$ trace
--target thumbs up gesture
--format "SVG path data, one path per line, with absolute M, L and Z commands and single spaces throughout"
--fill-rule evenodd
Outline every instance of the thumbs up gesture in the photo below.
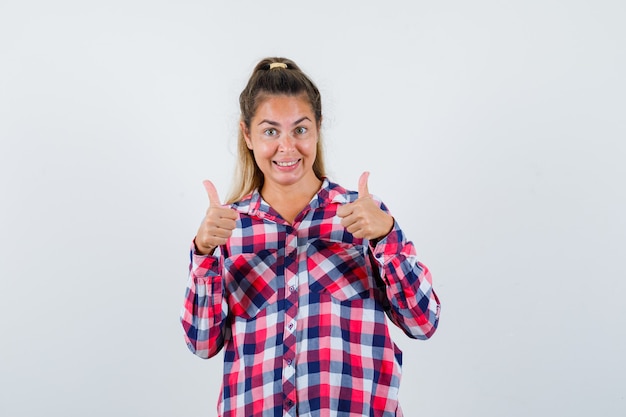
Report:
M 381 238 L 387 235 L 393 227 L 394 221 L 393 217 L 382 210 L 369 193 L 367 181 L 369 176 L 369 172 L 364 172 L 359 179 L 358 194 L 358 199 L 351 203 L 346 204 L 338 208 L 337 215 L 342 219 L 341 223 L 354 237 L 372 240 Z
M 227 240 L 231 235 L 236 226 L 237 212 L 230 208 L 222 206 L 216 189 L 211 181 L 205 180 L 203 184 L 206 190 L 209 200 L 209 207 L 196 235 L 195 239 L 196 253 L 204 255 L 212 254 L 214 250 L 217 246 L 225 244 Z

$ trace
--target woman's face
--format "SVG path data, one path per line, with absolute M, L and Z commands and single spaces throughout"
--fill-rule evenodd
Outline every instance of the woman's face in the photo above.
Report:
M 264 175 L 264 188 L 270 186 L 319 186 L 319 181 L 313 172 L 313 164 L 316 158 L 316 154 L 319 131 L 312 108 L 305 96 L 272 95 L 265 98 L 259 105 L 251 120 L 249 130 L 242 121 L 241 127 L 248 148 L 252 150 L 256 163 Z

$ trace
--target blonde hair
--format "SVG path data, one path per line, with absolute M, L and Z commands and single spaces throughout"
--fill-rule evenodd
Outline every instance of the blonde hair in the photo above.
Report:
M 314 114 L 318 132 L 321 126 L 322 116 L 321 96 L 317 87 L 300 69 L 294 62 L 288 59 L 276 57 L 263 59 L 256 65 L 246 86 L 239 97 L 241 116 L 241 120 L 248 129 L 259 104 L 269 96 L 274 95 L 304 96 L 310 104 Z M 253 152 L 247 146 L 243 131 L 240 124 L 238 135 L 237 158 L 232 188 L 227 200 L 227 205 L 237 201 L 263 185 L 264 176 L 254 160 Z M 320 179 L 326 176 L 323 154 L 323 144 L 320 136 L 317 142 L 317 154 L 313 166 L 314 173 Z

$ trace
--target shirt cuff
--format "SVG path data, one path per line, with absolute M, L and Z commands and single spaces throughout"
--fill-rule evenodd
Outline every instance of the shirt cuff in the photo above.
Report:
M 385 257 L 393 256 L 401 253 L 402 249 L 406 242 L 406 237 L 394 218 L 394 224 L 390 232 L 384 237 L 375 242 L 375 246 L 369 246 L 376 258 L 382 263 L 382 259 Z
M 219 271 L 220 259 L 219 247 L 214 251 L 213 255 L 204 255 L 196 253 L 196 248 L 193 241 L 190 250 L 190 258 L 191 262 L 190 269 L 192 274 L 197 277 L 208 277 L 220 275 Z

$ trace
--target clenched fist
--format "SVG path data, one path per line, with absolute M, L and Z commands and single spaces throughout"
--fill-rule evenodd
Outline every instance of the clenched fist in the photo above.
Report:
M 237 212 L 233 209 L 222 206 L 216 188 L 210 180 L 204 180 L 203 184 L 206 190 L 209 200 L 209 207 L 196 235 L 195 239 L 196 253 L 203 255 L 212 254 L 216 247 L 225 244 L 227 240 L 231 235 L 236 226 L 236 221 L 238 217 Z
M 382 210 L 369 193 L 367 181 L 369 176 L 369 172 L 364 172 L 359 179 L 358 194 L 358 199 L 351 203 L 346 204 L 338 208 L 337 215 L 342 219 L 341 223 L 353 236 L 370 240 L 374 240 L 379 239 L 387 235 L 392 229 L 394 224 L 394 220 L 392 216 Z

